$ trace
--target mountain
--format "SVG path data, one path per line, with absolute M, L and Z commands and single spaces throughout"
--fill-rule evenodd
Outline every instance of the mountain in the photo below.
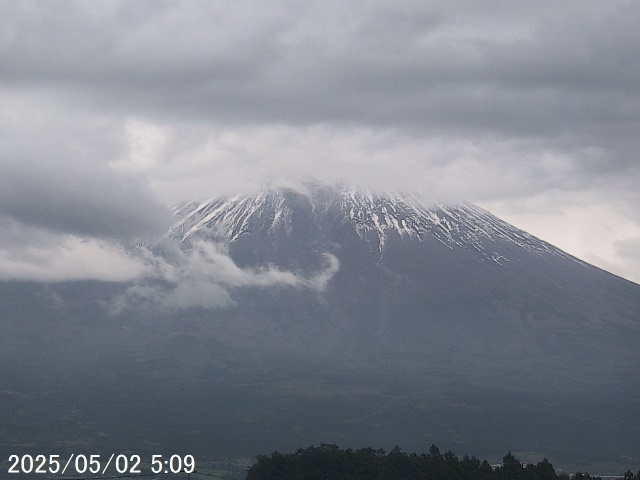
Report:
M 469 204 L 442 204 L 412 195 L 395 193 L 379 195 L 347 188 L 308 187 L 302 190 L 264 190 L 256 194 L 191 203 L 175 210 L 178 219 L 167 235 L 187 248 L 200 241 L 224 242 L 236 264 L 255 270 L 269 265 L 310 276 L 326 267 L 327 254 L 336 258 L 340 266 L 322 291 L 237 292 L 237 306 L 230 311 L 221 333 L 228 342 L 242 335 L 244 343 L 258 349 L 266 343 L 290 355 L 301 355 L 337 364 L 336 370 L 357 377 L 365 372 L 403 381 L 402 390 L 417 392 L 415 404 L 406 397 L 402 403 L 414 426 L 430 414 L 431 395 L 446 395 L 449 414 L 464 418 L 487 417 L 475 426 L 467 422 L 447 427 L 450 436 L 466 445 L 468 434 L 490 444 L 507 435 L 494 425 L 499 422 L 512 432 L 512 443 L 504 442 L 504 448 L 513 448 L 526 436 L 527 451 L 549 451 L 555 444 L 560 457 L 564 445 L 581 441 L 567 438 L 566 431 L 589 431 L 609 445 L 626 443 L 632 450 L 610 451 L 607 455 L 630 454 L 640 442 L 634 415 L 626 416 L 638 400 L 638 344 L 640 329 L 640 287 L 595 268 Z M 496 405 L 457 398 L 459 392 L 490 399 Z M 504 416 L 489 412 L 500 404 L 505 408 Z M 551 417 L 541 419 L 540 404 L 548 405 L 542 410 Z M 371 423 L 385 421 L 379 413 Z M 594 410 L 602 415 L 589 418 Z
M 254 193 L 189 203 L 174 209 L 176 221 L 164 238 L 139 246 L 138 255 L 151 255 L 171 273 L 143 284 L 108 284 L 91 282 L 45 285 L 6 282 L 0 286 L 4 315 L 1 357 L 12 367 L 0 380 L 3 434 L 11 446 L 37 441 L 66 448 L 73 444 L 100 451 L 111 449 L 183 452 L 206 456 L 246 457 L 325 442 L 347 447 L 400 447 L 412 451 L 428 450 L 430 444 L 499 461 L 508 449 L 531 461 L 545 457 L 566 468 L 612 469 L 640 468 L 640 286 L 593 267 L 503 221 L 473 204 L 437 201 L 401 192 L 373 192 L 355 188 L 305 185 L 299 188 L 266 188 Z M 174 308 L 154 308 L 157 298 L 174 301 Z
M 292 327 L 304 325 L 302 332 L 317 330 L 310 343 L 318 349 L 332 351 L 341 344 L 354 356 L 354 344 L 396 352 L 411 368 L 413 356 L 433 358 L 438 355 L 446 362 L 460 362 L 462 367 L 479 369 L 478 375 L 492 375 L 485 367 L 502 368 L 504 361 L 514 359 L 531 366 L 530 375 L 541 375 L 546 364 L 556 377 L 566 368 L 569 383 L 581 369 L 588 372 L 610 368 L 626 348 L 635 349 L 632 332 L 638 332 L 638 286 L 605 273 L 512 226 L 472 204 L 444 205 L 397 193 L 380 195 L 343 188 L 308 187 L 307 191 L 283 190 L 264 190 L 256 194 L 187 204 L 174 211 L 179 220 L 169 230 L 168 237 L 188 248 L 201 241 L 224 242 L 235 263 L 245 268 L 260 269 L 269 265 L 310 276 L 327 269 L 327 257 L 336 259 L 339 266 L 322 292 L 294 291 L 275 296 L 266 291 L 265 305 L 279 305 L 283 309 L 272 327 L 286 338 Z M 315 307 L 296 310 L 282 299 L 285 295 L 308 296 Z M 256 291 L 245 297 L 238 291 L 237 315 L 254 306 Z M 274 321 L 270 312 L 268 318 L 254 318 L 254 327 Z M 593 345 L 592 336 L 600 339 L 600 345 Z M 304 334 L 294 342 L 304 343 Z
M 328 221 L 337 221 L 350 224 L 361 239 L 382 256 L 386 240 L 390 235 L 423 242 L 427 236 L 432 236 L 448 247 L 474 248 L 484 256 L 499 263 L 499 255 L 495 252 L 491 255 L 483 245 L 483 241 L 499 239 L 508 241 L 529 251 L 568 257 L 564 252 L 512 226 L 474 205 L 466 203 L 446 205 L 408 193 L 403 194 L 395 192 L 382 195 L 346 187 L 336 188 L 306 186 L 307 191 L 263 189 L 256 194 L 214 199 L 203 202 L 192 202 L 174 209 L 174 214 L 181 219 L 170 228 L 168 236 L 183 242 L 199 236 L 212 236 L 235 243 L 241 236 L 259 232 L 270 237 L 284 231 L 292 235 L 292 229 L 303 227 L 294 224 L 292 214 L 303 215 L 296 210 L 306 208 L 315 226 L 316 232 L 322 234 L 321 226 Z

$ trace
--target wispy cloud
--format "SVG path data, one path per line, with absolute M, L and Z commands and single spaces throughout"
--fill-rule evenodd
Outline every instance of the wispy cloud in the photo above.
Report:
M 81 280 L 98 280 L 116 282 L 127 282 L 149 273 L 148 265 L 136 258 L 131 256 L 123 245 L 116 242 L 89 237 L 80 237 L 76 235 L 53 233 L 44 229 L 17 224 L 15 221 L 0 216 L 0 280 L 19 280 L 49 282 L 57 282 Z
M 233 261 L 224 245 L 206 241 L 198 241 L 193 243 L 191 251 L 186 252 L 176 249 L 168 256 L 161 257 L 152 253 L 148 250 L 141 250 L 139 254 L 149 269 L 123 294 L 112 301 L 112 308 L 115 312 L 142 306 L 152 310 L 179 310 L 192 307 L 213 308 L 227 307 L 234 304 L 233 293 L 239 289 L 250 287 L 269 288 L 273 287 L 286 288 L 305 288 L 323 292 L 332 276 L 339 270 L 339 261 L 334 255 L 325 254 L 326 265 L 323 269 L 308 277 L 272 266 L 267 266 L 257 269 L 241 268 Z

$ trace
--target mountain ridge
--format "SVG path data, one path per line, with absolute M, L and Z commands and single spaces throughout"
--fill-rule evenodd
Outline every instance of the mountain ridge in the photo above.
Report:
M 393 234 L 421 241 L 429 234 L 448 247 L 475 248 L 486 258 L 500 264 L 501 256 L 488 250 L 479 237 L 491 240 L 497 237 L 509 240 L 527 250 L 549 253 L 584 263 L 552 245 L 529 234 L 503 221 L 482 208 L 467 202 L 447 203 L 428 201 L 416 194 L 393 191 L 385 193 L 375 193 L 370 190 L 344 186 L 334 187 L 323 187 L 313 186 L 299 191 L 289 188 L 265 187 L 253 194 L 213 198 L 203 201 L 192 201 L 173 209 L 174 216 L 183 217 L 170 227 L 167 236 L 183 242 L 214 224 L 223 231 L 218 232 L 221 239 L 234 241 L 249 228 L 248 223 L 254 215 L 271 217 L 273 221 L 267 231 L 273 230 L 280 223 L 288 224 L 291 212 L 287 205 L 287 198 L 292 195 L 299 195 L 307 199 L 315 216 L 323 216 L 338 205 L 343 220 L 350 220 L 361 238 L 369 237 L 369 231 L 377 235 L 377 245 L 369 245 L 382 256 L 387 235 Z

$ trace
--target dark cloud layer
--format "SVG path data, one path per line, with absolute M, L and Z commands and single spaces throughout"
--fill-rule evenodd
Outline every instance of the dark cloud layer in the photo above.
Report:
M 119 142 L 108 133 L 114 127 L 107 121 L 67 111 L 61 106 L 5 95 L 5 114 L 0 129 L 0 213 L 23 223 L 47 228 L 58 232 L 118 239 L 129 241 L 141 236 L 156 235 L 162 232 L 171 220 L 168 210 L 155 199 L 146 185 L 138 180 L 119 175 L 107 164 L 120 154 Z
M 90 236 L 113 238 L 131 241 L 135 238 L 161 234 L 168 225 L 171 219 L 167 210 L 157 203 L 135 182 L 120 178 L 106 168 L 95 168 L 88 172 L 73 166 L 54 164 L 47 168 L 35 168 L 28 162 L 20 162 L 20 169 L 12 168 L 3 169 L 3 175 L 0 179 L 0 213 L 24 223 L 42 226 L 52 230 Z
M 270 2 L 260 5 L 220 2 L 130 2 L 66 3 L 65 8 L 46 2 L 3 3 L 6 25 L 2 47 L 1 75 L 7 84 L 55 87 L 100 108 L 138 109 L 152 115 L 188 115 L 216 122 L 348 122 L 378 125 L 404 125 L 418 129 L 482 131 L 511 135 L 576 135 L 637 120 L 640 64 L 634 60 L 640 35 L 635 20 L 640 14 L 640 6 L 633 2 L 538 2 L 534 5 L 506 5 L 502 2 L 455 2 L 427 5 L 422 2 L 304 2 Z
M 184 121 L 224 125 L 278 124 L 297 125 L 325 124 L 399 128 L 416 136 L 520 138 L 546 142 L 546 148 L 568 151 L 595 145 L 608 151 L 607 168 L 623 174 L 638 167 L 634 154 L 640 146 L 634 133 L 640 126 L 640 63 L 635 60 L 640 34 L 635 19 L 640 17 L 640 5 L 633 2 L 537 2 L 535 6 L 500 2 L 445 2 L 427 5 L 422 2 L 270 2 L 258 5 L 222 2 L 66 2 L 64 10 L 48 2 L 3 3 L 6 28 L 0 50 L 0 74 L 6 86 L 51 90 L 79 108 L 139 116 L 165 123 Z M 585 174 L 595 174 L 590 164 L 584 163 Z

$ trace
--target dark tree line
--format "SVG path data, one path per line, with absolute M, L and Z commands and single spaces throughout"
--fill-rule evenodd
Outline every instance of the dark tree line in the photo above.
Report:
M 546 458 L 536 464 L 523 464 L 510 453 L 504 456 L 502 466 L 492 466 L 487 461 L 466 455 L 461 459 L 450 451 L 443 453 L 433 444 L 428 453 L 418 454 L 407 454 L 397 447 L 387 453 L 383 450 L 368 448 L 356 450 L 340 448 L 332 444 L 321 444 L 285 454 L 274 452 L 271 456 L 259 455 L 255 464 L 249 468 L 246 480 L 599 480 L 599 478 L 580 472 L 570 476 L 566 474 L 557 475 L 553 466 Z M 635 475 L 628 470 L 623 480 L 640 480 L 640 471 Z

